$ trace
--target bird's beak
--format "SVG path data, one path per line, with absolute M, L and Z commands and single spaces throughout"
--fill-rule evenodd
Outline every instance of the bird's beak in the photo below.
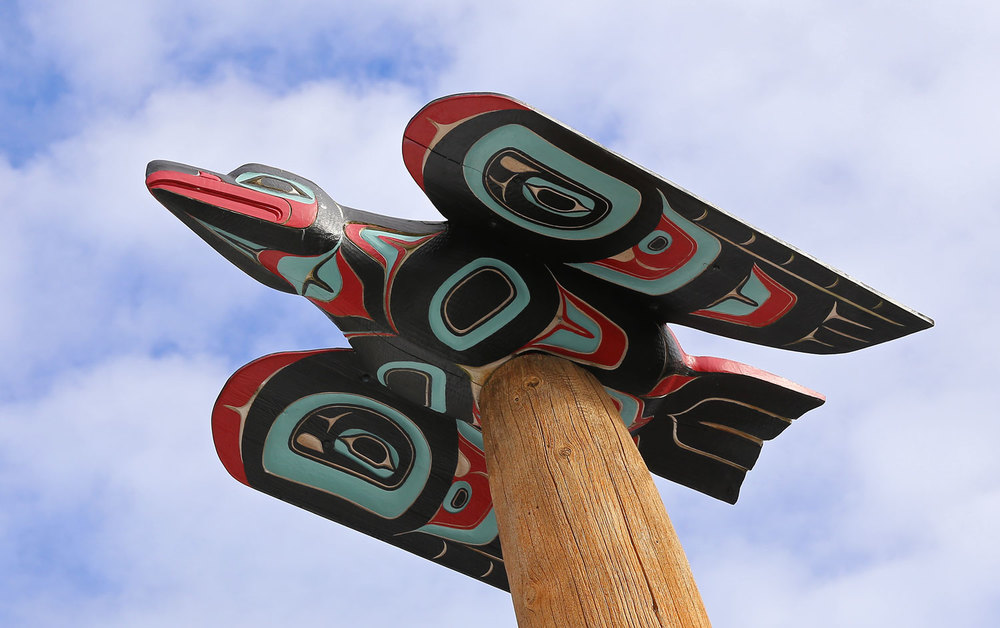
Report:
M 159 198 L 155 191 L 164 191 L 229 212 L 292 228 L 306 228 L 315 221 L 317 214 L 317 201 L 315 196 L 296 187 L 290 183 L 262 173 L 246 173 L 237 177 L 222 175 L 178 163 L 166 161 L 152 161 L 147 168 L 146 179 L 147 188 Z

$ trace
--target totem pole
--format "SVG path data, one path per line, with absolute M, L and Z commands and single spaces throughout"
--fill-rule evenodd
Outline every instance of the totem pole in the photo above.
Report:
M 708 624 L 691 573 L 648 472 L 733 504 L 762 447 L 798 417 L 823 403 L 823 396 L 780 377 L 726 359 L 688 356 L 665 324 L 672 323 L 771 347 L 820 354 L 848 352 L 931 327 L 927 319 L 721 211 L 516 100 L 497 94 L 458 94 L 429 103 L 411 120 L 404 133 L 403 157 L 410 174 L 448 221 L 431 223 L 396 219 L 341 206 L 307 178 L 253 163 L 224 174 L 166 161 L 150 162 L 145 183 L 157 200 L 231 262 L 265 285 L 309 299 L 340 328 L 353 347 L 267 355 L 239 369 L 226 384 L 211 415 L 216 449 L 227 471 L 244 484 L 512 593 L 519 624 L 556 626 L 600 624 L 691 626 Z

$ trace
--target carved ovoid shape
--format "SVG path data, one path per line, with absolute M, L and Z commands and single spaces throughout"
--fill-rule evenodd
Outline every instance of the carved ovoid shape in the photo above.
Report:
M 341 329 L 354 348 L 270 355 L 241 368 L 226 385 L 213 412 L 213 432 L 220 457 L 232 476 L 257 489 L 499 587 L 507 586 L 491 503 L 478 418 L 477 391 L 490 372 L 510 357 L 535 350 L 569 359 L 590 370 L 609 392 L 651 472 L 733 504 L 763 445 L 802 414 L 824 402 L 822 396 L 779 377 L 728 360 L 686 356 L 665 324 L 676 323 L 741 340 L 795 351 L 833 353 L 851 351 L 927 328 L 931 321 L 739 221 L 515 100 L 495 94 L 464 94 L 432 101 L 411 120 L 404 133 L 403 158 L 412 176 L 448 221 L 433 223 L 394 219 L 339 205 L 316 184 L 295 174 L 252 163 L 225 174 L 171 162 L 151 162 L 145 182 L 153 195 L 190 228 L 243 271 L 267 286 L 306 297 Z

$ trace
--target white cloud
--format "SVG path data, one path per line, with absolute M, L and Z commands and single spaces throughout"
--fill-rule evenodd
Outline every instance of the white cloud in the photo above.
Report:
M 142 179 L 146 161 L 166 158 L 224 172 L 250 161 L 264 162 L 311 177 L 342 203 L 386 214 L 412 218 L 441 219 L 403 169 L 399 145 L 402 128 L 419 103 L 406 89 L 388 86 L 360 92 L 332 84 L 310 84 L 280 97 L 231 77 L 212 87 L 162 90 L 153 95 L 146 106 L 131 117 L 101 116 L 77 135 L 54 146 L 19 170 L 4 169 L 0 199 L 5 207 L 21 209 L 10 214 L 2 282 L 14 306 L 4 313 L 10 322 L 0 330 L 10 359 L 1 368 L 13 383 L 36 374 L 34 368 L 51 369 L 84 353 L 170 346 L 190 349 L 212 343 L 219 349 L 219 328 L 226 329 L 225 320 L 264 318 L 273 322 L 245 343 L 260 352 L 343 344 L 342 335 L 318 312 L 291 296 L 275 293 L 242 274 L 196 238 L 147 193 Z M 247 361 L 255 355 L 244 351 L 238 357 Z
M 66 375 L 49 395 L 34 402 L 0 407 L 5 429 L 0 436 L 0 454 L 6 477 L 31 481 L 26 487 L 9 480 L 0 484 L 0 496 L 18 515 L 0 520 L 0 561 L 12 587 L 0 596 L 0 611 L 30 626 L 69 622 L 75 625 L 215 625 L 232 621 L 261 625 L 279 622 L 314 621 L 318 615 L 336 623 L 404 621 L 415 609 L 426 615 L 452 616 L 455 595 L 468 597 L 502 617 L 509 600 L 478 583 L 255 492 L 231 479 L 215 457 L 208 420 L 214 399 L 228 373 L 216 360 L 205 358 L 152 359 L 126 356 Z M 392 606 L 372 602 L 395 588 L 402 602 Z M 59 521 L 45 536 L 33 534 L 32 523 Z M 406 590 L 418 584 L 422 593 Z

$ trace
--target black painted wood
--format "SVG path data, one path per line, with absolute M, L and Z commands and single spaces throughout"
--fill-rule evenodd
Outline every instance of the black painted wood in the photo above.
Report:
M 462 94 L 432 102 L 411 120 L 404 133 L 403 158 L 412 176 L 448 221 L 433 223 L 395 219 L 339 205 L 311 180 L 267 166 L 251 163 L 224 174 L 172 162 L 150 162 L 146 181 L 152 194 L 191 229 L 243 271 L 269 287 L 303 296 L 323 311 L 345 334 L 353 348 L 268 356 L 243 368 L 227 383 L 213 414 L 213 430 L 221 459 L 234 477 L 253 487 L 499 587 L 506 587 L 479 431 L 477 391 L 490 372 L 512 356 L 537 350 L 575 361 L 592 372 L 613 397 L 650 471 L 732 504 L 763 443 L 824 400 L 819 394 L 744 364 L 686 355 L 664 323 L 678 323 L 736 339 L 797 351 L 835 353 L 855 350 L 926 328 L 932 322 L 742 222 L 517 101 L 495 94 Z

